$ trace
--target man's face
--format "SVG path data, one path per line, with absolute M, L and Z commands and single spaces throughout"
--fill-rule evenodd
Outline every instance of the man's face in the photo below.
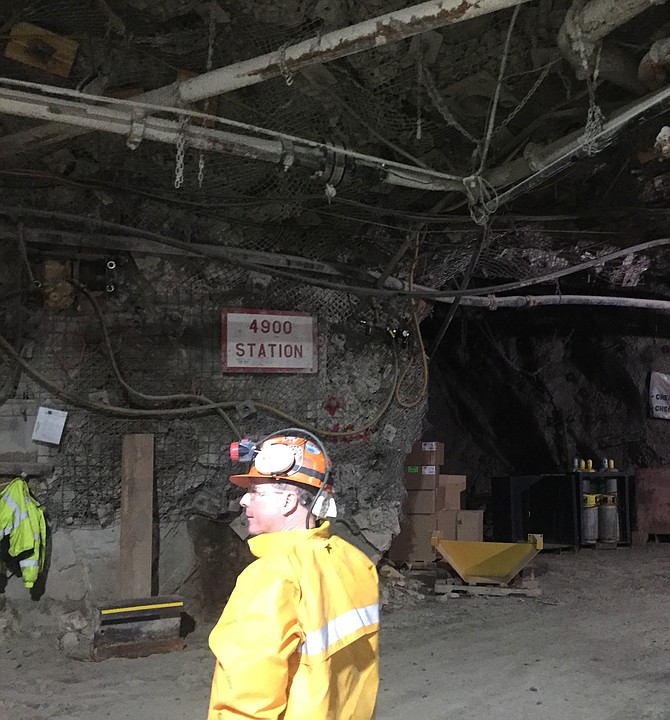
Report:
M 278 489 L 273 482 L 252 482 L 249 488 L 240 501 L 240 505 L 244 508 L 248 521 L 248 528 L 250 535 L 254 536 L 266 533 L 276 532 L 284 528 L 287 503 L 289 491 Z

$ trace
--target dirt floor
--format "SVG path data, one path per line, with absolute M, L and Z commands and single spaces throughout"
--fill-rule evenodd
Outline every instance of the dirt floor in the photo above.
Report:
M 381 681 L 377 720 L 481 720 L 491 718 L 506 720 L 670 720 L 670 544 L 662 543 L 633 548 L 542 554 L 537 559 L 541 597 L 535 598 L 436 597 L 426 588 L 427 597 L 383 615 Z M 205 716 L 213 660 L 206 645 L 208 627 L 199 627 L 189 636 L 185 651 L 133 660 L 113 659 L 97 663 L 70 660 L 61 653 L 47 620 L 0 640 L 0 720 L 186 719 L 195 720 Z

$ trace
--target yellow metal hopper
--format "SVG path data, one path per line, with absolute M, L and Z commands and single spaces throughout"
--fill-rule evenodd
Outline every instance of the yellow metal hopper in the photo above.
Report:
M 506 585 L 543 549 L 543 535 L 528 535 L 528 542 L 512 543 L 486 542 L 476 542 L 445 540 L 441 531 L 437 531 L 432 536 L 432 544 L 447 562 L 466 584 L 485 584 Z

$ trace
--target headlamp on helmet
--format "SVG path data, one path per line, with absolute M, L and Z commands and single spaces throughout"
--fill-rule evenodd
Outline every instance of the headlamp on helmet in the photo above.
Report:
M 330 468 L 328 459 L 322 446 L 308 438 L 289 435 L 274 435 L 262 441 L 259 447 L 247 439 L 231 445 L 231 459 L 240 459 L 253 457 L 253 464 L 247 474 L 234 475 L 230 477 L 231 482 L 245 488 L 255 479 L 272 479 L 302 485 L 318 490 L 324 486 L 325 491 L 332 492 L 332 488 L 326 483 Z

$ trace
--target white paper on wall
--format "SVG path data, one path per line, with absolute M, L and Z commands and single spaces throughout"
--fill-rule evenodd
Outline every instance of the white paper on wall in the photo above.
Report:
M 68 412 L 45 407 L 40 407 L 38 411 L 37 417 L 33 431 L 32 440 L 40 442 L 44 442 L 58 445 L 60 443 Z

